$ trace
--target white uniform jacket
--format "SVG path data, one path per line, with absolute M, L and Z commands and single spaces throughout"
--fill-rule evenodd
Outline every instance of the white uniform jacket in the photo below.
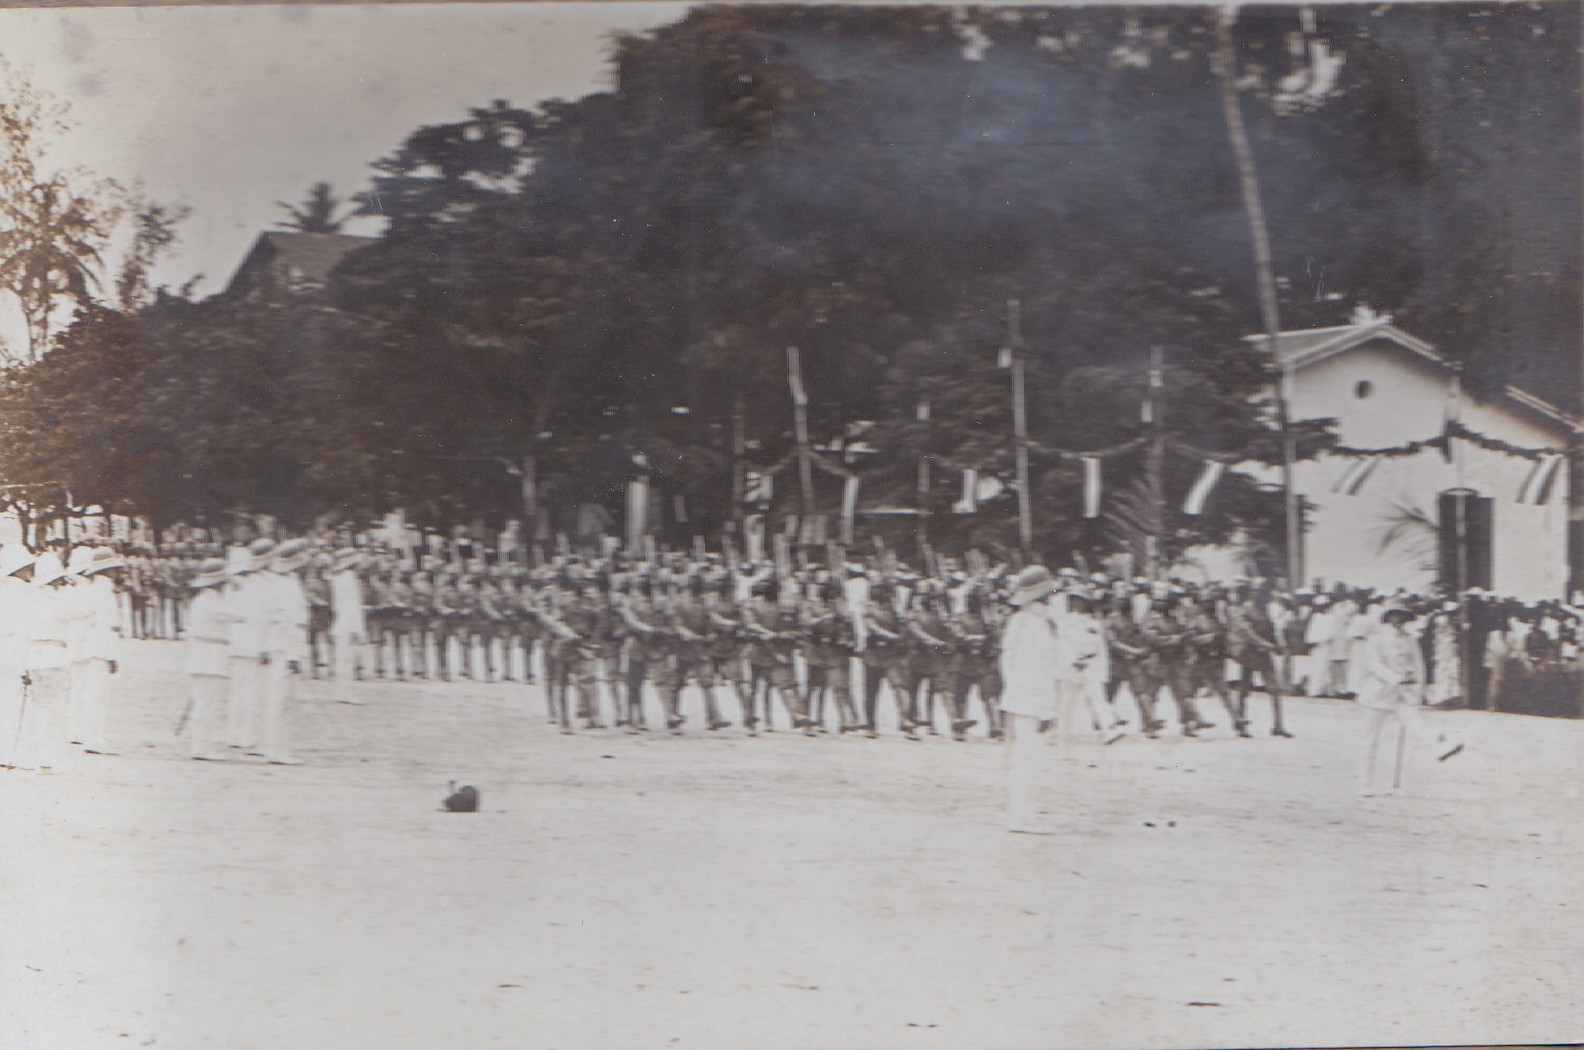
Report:
M 1055 626 L 1047 606 L 1035 601 L 1018 609 L 1008 618 L 1003 631 L 1000 661 L 1003 682 L 1002 711 L 1042 719 L 1055 719 L 1058 713 L 1057 683 L 1060 673 Z

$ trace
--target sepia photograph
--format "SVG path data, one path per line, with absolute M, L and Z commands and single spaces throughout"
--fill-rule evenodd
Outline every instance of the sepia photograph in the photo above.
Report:
M 1584 5 L 1571 1 L 1164 5 L 578 2 L 76 5 L 0 7 L 0 1050 L 1148 1050 L 1564 1044 L 1584 1039 Z

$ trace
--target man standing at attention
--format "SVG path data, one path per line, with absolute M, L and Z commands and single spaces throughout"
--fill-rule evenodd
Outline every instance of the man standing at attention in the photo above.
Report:
M 1008 772 L 1008 831 L 1032 834 L 1054 834 L 1039 814 L 1040 795 L 1050 776 L 1054 734 L 1050 729 L 1058 713 L 1058 667 L 1055 626 L 1048 600 L 1054 589 L 1054 580 L 1046 567 L 1034 565 L 1019 573 L 1009 600 L 1014 609 L 1003 630 L 1000 661 L 1003 689 L 1001 703 L 1009 745 Z

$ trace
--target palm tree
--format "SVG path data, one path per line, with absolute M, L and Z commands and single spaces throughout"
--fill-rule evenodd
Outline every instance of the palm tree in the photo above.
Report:
M 290 217 L 278 223 L 280 227 L 306 233 L 340 234 L 346 218 L 335 214 L 344 202 L 334 195 L 332 186 L 327 182 L 319 182 L 312 186 L 306 199 L 299 205 L 276 202 Z
M 98 282 L 94 269 L 101 264 L 100 249 L 119 214 L 119 208 L 74 191 L 62 175 L 0 197 L 0 217 L 10 228 L 0 232 L 0 288 L 16 297 L 27 329 L 26 362 L 34 362 L 47 346 L 52 320 L 64 297 L 77 304 L 85 303 Z

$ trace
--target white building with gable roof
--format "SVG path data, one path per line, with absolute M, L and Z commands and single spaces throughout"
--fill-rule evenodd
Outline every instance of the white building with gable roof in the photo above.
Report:
M 1397 455 L 1325 455 L 1295 467 L 1295 486 L 1310 506 L 1304 540 L 1307 582 L 1427 592 L 1448 575 L 1501 594 L 1532 600 L 1564 597 L 1568 578 L 1568 471 L 1563 456 L 1574 422 L 1544 400 L 1508 385 L 1496 399 L 1477 400 L 1462 389 L 1458 367 L 1440 356 L 1431 345 L 1392 324 L 1392 318 L 1360 310 L 1349 325 L 1280 334 L 1274 352 L 1292 420 L 1335 419 L 1340 447 L 1359 450 L 1399 448 L 1452 433 L 1445 445 Z M 1455 539 L 1459 515 L 1463 520 L 1461 545 Z M 1263 335 L 1249 340 L 1264 346 Z

